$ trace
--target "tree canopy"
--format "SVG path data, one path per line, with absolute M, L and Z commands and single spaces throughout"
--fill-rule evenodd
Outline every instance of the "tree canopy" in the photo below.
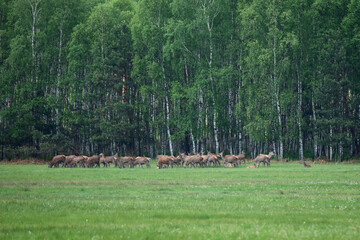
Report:
M 253 157 L 260 153 L 274 151 L 277 157 L 297 159 L 324 157 L 332 161 L 359 157 L 360 140 L 360 0 L 284 0 L 261 1 L 257 0 L 137 0 L 4 0 L 0 4 L 0 133 L 1 158 L 28 157 L 47 157 L 58 153 L 95 154 L 102 152 L 106 154 L 136 155 L 177 154 L 181 152 L 214 152 L 239 153 L 243 150 Z

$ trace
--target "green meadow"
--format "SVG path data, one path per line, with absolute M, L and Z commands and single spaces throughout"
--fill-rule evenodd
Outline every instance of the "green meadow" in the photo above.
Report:
M 205 239 L 360 239 L 360 164 L 334 164 L 314 165 L 310 168 L 305 168 L 299 163 L 272 163 L 272 168 L 247 169 L 243 164 L 238 168 L 204 168 L 186 169 L 182 168 L 156 169 L 153 161 L 152 168 L 120 169 L 115 168 L 85 169 L 81 168 L 69 169 L 62 168 L 50 169 L 45 165 L 0 165 L 0 239 Z

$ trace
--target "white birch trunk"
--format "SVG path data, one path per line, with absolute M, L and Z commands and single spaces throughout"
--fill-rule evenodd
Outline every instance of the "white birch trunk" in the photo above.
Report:
M 170 154 L 173 155 L 173 146 L 171 136 L 169 124 L 170 120 L 170 116 L 169 103 L 168 96 L 166 96 L 166 116 L 167 124 L 166 122 L 167 128 L 167 132 L 169 144 Z
M 31 39 L 32 59 L 32 68 L 33 66 L 31 77 L 31 83 L 34 79 L 35 76 L 35 82 L 37 82 L 37 71 L 38 66 L 36 56 L 36 49 L 35 51 L 36 43 L 36 39 L 35 41 L 36 33 L 36 27 L 39 20 L 40 16 L 41 9 L 39 8 L 39 4 L 41 0 L 28 0 L 29 5 L 30 4 L 32 16 L 31 30 Z
M 231 124 L 232 123 L 233 115 L 232 106 L 233 106 L 232 102 L 233 104 L 232 97 L 232 92 L 230 88 L 228 91 L 228 103 L 229 101 L 228 108 L 228 116 L 230 120 Z M 230 155 L 234 154 L 233 153 L 232 135 L 231 133 L 232 133 L 231 129 L 233 128 L 229 127 L 229 131 L 228 144 L 230 152 Z
M 343 159 L 343 144 L 342 140 L 340 140 L 339 147 L 339 154 L 340 160 L 342 163 Z M 340 130 L 342 133 L 342 129 L 343 129 L 341 125 Z
M 166 92 L 165 102 L 166 118 L 166 119 L 167 137 L 168 135 L 169 146 L 170 154 L 173 155 L 173 146 L 171 137 L 170 126 L 169 127 L 170 119 L 170 115 L 169 100 Z M 164 59 L 164 52 L 161 53 L 163 53 L 162 58 L 162 63 L 161 63 L 163 74 L 164 86 L 167 91 L 166 77 L 165 76 Z
M 154 147 L 153 134 L 152 124 L 150 122 L 149 126 L 150 134 L 150 142 L 151 140 L 150 147 L 150 156 L 153 157 L 155 156 L 155 151 Z M 155 95 L 151 94 L 151 108 L 150 112 L 151 116 L 151 122 L 153 123 L 155 119 L 154 118 L 155 101 L 154 96 Z
M 184 57 L 184 61 L 185 77 L 185 83 L 187 84 L 189 81 L 189 76 L 187 64 L 187 59 L 188 58 Z M 190 134 L 192 145 L 192 153 L 195 153 L 196 149 L 195 142 L 193 134 L 192 128 L 190 125 Z
M 299 156 L 301 161 L 303 161 L 304 156 L 303 149 L 303 141 L 302 124 L 301 126 L 302 118 L 302 83 L 301 81 L 299 69 L 298 70 L 298 106 L 297 110 L 298 114 L 298 119 L 299 143 Z
M 333 130 L 331 124 L 330 127 L 330 140 L 329 155 L 329 161 L 332 162 L 333 150 L 332 144 Z
M 273 65 L 274 69 L 273 74 L 273 81 L 274 89 L 275 101 L 277 112 L 278 123 L 279 133 L 279 160 L 283 159 L 283 150 L 282 131 L 281 111 L 279 97 L 279 87 L 277 83 L 277 62 L 276 43 L 276 37 L 274 33 L 273 52 Z
M 198 122 L 198 129 L 202 129 L 204 130 L 202 118 L 203 105 L 204 103 L 203 92 L 201 88 L 199 90 L 199 94 L 198 111 L 199 111 L 198 114 L 199 115 Z M 198 147 L 194 153 L 198 151 L 198 150 L 201 151 L 200 147 L 201 148 L 203 149 L 202 143 L 204 140 L 204 138 L 201 142 L 199 138 L 197 145 Z M 202 134 L 201 136 L 203 136 Z
M 173 155 L 173 146 L 171 137 L 170 126 L 169 127 L 170 121 L 170 112 L 169 101 L 167 93 L 165 93 L 166 97 L 165 98 L 165 103 L 166 117 L 166 121 L 167 135 L 168 137 L 170 154 Z M 164 61 L 165 61 L 164 56 L 164 48 L 162 48 L 162 59 L 161 64 L 163 75 L 164 87 L 166 91 L 168 90 L 167 85 L 165 72 Z
M 238 154 L 242 154 L 241 153 L 243 149 L 242 148 L 242 135 L 240 131 L 238 134 Z M 238 125 L 240 125 L 239 123 Z
M 58 104 L 59 100 L 59 87 L 61 75 L 61 64 L 62 50 L 63 40 L 63 36 L 62 23 L 59 30 L 59 49 L 58 60 L 57 75 L 56 92 L 56 100 L 55 113 L 56 129 L 56 133 L 58 133 L 59 127 L 59 108 Z
M 314 96 L 312 96 L 312 112 L 314 125 L 313 140 L 314 155 L 314 159 L 316 159 L 318 156 L 318 152 L 317 135 L 317 129 L 316 118 L 315 105 L 314 100 Z
M 238 145 L 239 143 L 238 150 L 239 150 L 238 154 L 241 154 L 242 150 L 243 152 L 243 147 L 242 132 L 240 131 L 241 127 L 241 121 L 239 116 L 237 119 L 237 125 L 239 130 L 238 135 Z M 242 81 L 241 83 L 241 77 L 239 77 L 238 86 L 238 91 L 236 97 L 237 95 L 237 103 L 240 104 L 240 95 Z M 242 60 L 243 50 L 241 46 L 240 55 L 240 61 L 238 62 L 242 62 Z M 240 63 L 239 68 L 239 76 L 242 76 L 242 66 Z
M 192 153 L 195 153 L 196 151 L 196 147 L 194 138 L 192 128 L 190 128 L 190 135 L 192 143 Z
M 213 114 L 214 122 L 213 120 L 214 132 L 215 144 L 216 154 L 219 154 L 219 148 L 218 133 L 217 124 L 216 120 L 217 121 L 216 115 L 217 113 L 215 108 Z
M 273 143 L 271 144 L 273 144 L 273 148 L 271 149 L 274 153 L 274 158 L 277 158 L 277 150 L 275 141 L 273 139 Z
M 215 146 L 216 154 L 219 154 L 219 143 L 218 136 L 217 121 L 217 117 L 216 104 L 214 96 L 215 93 L 214 88 L 214 82 L 212 72 L 213 51 L 212 38 L 212 34 L 213 22 L 218 13 L 215 13 L 211 20 L 210 19 L 209 13 L 206 13 L 206 10 L 209 10 L 212 6 L 213 8 L 214 1 L 210 1 L 209 5 L 207 7 L 204 1 L 203 7 L 204 15 L 205 19 L 206 17 L 206 22 L 209 35 L 209 60 L 208 64 L 209 68 L 209 75 L 213 96 L 212 98 L 213 102 L 213 124 L 214 132 Z

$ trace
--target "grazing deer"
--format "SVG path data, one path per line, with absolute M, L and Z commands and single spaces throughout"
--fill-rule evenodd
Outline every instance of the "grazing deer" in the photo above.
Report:
M 64 161 L 63 167 L 70 167 L 70 164 L 72 161 L 76 156 L 74 155 L 69 155 L 71 156 L 66 156 L 65 163 Z
M 302 160 L 304 167 L 309 168 L 312 166 L 305 163 L 307 162 L 303 161 Z
M 58 155 L 54 156 L 48 166 L 50 168 L 52 168 L 54 165 L 54 168 L 58 168 L 60 164 L 64 164 L 65 160 L 66 160 L 66 156 L 64 155 Z

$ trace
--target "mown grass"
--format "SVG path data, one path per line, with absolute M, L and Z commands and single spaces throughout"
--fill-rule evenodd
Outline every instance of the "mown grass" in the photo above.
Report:
M 289 163 L 273 163 L 271 168 L 247 169 L 243 166 L 235 169 L 228 168 L 186 169 L 181 168 L 167 169 L 117 169 L 113 168 L 107 169 L 50 169 L 43 165 L 0 165 L 0 239 L 360 239 L 360 164 L 342 164 L 314 165 L 308 169 L 299 164 Z

